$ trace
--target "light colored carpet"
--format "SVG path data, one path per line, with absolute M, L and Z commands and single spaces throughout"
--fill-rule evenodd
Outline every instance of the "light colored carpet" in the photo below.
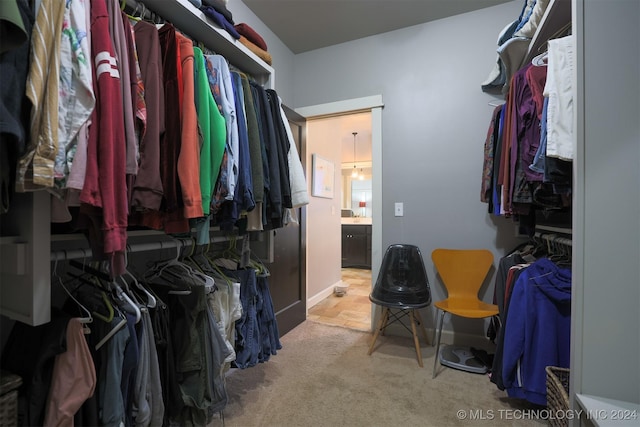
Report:
M 408 425 L 445 427 L 478 425 L 495 426 L 538 426 L 547 424 L 546 420 L 522 420 L 531 417 L 530 406 L 523 402 L 506 397 L 506 393 L 497 389 L 487 376 L 460 371 L 440 366 L 436 378 L 432 379 L 434 347 L 422 345 L 424 368 L 418 366 L 412 340 L 408 338 L 381 336 L 372 355 L 367 355 L 371 333 L 322 324 L 307 320 L 280 339 L 284 347 L 267 362 L 242 370 L 232 370 L 227 377 L 228 404 L 224 412 L 224 421 L 215 418 L 209 425 L 233 427 L 272 426 L 390 426 Z

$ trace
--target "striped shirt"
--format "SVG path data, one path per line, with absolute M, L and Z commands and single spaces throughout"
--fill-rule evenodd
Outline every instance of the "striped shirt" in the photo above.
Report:
M 54 187 L 54 164 L 58 147 L 58 102 L 61 37 L 65 7 L 65 2 L 57 0 L 43 0 L 39 8 L 32 34 L 29 73 L 27 77 L 26 94 L 32 105 L 30 120 L 30 139 L 27 145 L 25 154 L 20 158 L 17 166 L 16 191 L 22 192 Z

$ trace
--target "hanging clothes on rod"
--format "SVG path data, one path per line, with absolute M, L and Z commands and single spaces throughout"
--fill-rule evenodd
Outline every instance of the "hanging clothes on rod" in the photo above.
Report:
M 268 284 L 269 271 L 255 256 L 252 262 L 250 256 L 245 257 L 244 253 L 237 253 L 234 245 L 223 249 L 217 255 L 215 252 L 211 255 L 213 264 L 218 266 L 224 276 L 232 278 L 239 284 L 239 293 L 241 310 L 232 310 L 231 314 L 235 319 L 235 342 L 236 358 L 234 365 L 242 370 L 267 361 L 282 348 L 279 338 L 278 327 Z M 238 304 L 234 300 L 234 306 Z
M 133 227 L 143 227 L 171 234 L 190 233 L 195 225 L 202 245 L 208 243 L 210 227 L 256 231 L 286 226 L 293 183 L 287 179 L 295 166 L 294 176 L 305 181 L 298 153 L 291 145 L 292 140 L 286 119 L 282 116 L 278 97 L 273 89 L 265 90 L 253 76 L 234 66 L 224 81 L 224 99 L 215 96 L 222 82 L 198 53 L 197 43 L 167 22 L 158 28 L 159 17 L 140 1 L 104 0 L 87 9 L 68 11 L 80 21 L 88 13 L 100 18 L 92 22 L 103 30 L 96 33 L 111 35 L 109 43 L 99 37 L 82 39 L 104 47 L 90 50 L 110 52 L 117 61 L 110 62 L 110 71 L 100 67 L 96 82 L 82 78 L 91 75 L 90 61 L 78 65 L 79 58 L 72 55 L 61 58 L 63 69 L 83 71 L 71 80 L 72 87 L 63 92 L 90 94 L 92 102 L 83 103 L 82 114 L 70 107 L 61 122 L 74 124 L 73 129 L 61 133 L 55 162 L 51 219 L 56 225 L 68 224 L 66 230 L 83 231 L 91 247 L 90 256 L 95 260 L 108 260 L 112 276 L 122 275 L 127 232 Z M 210 128 L 208 150 L 199 144 L 199 130 L 206 127 Z M 20 179 L 15 186 L 24 191 L 29 184 Z M 216 54 L 221 64 L 230 70 L 227 59 Z M 202 98 L 211 114 L 201 113 Z M 235 182 L 241 180 L 241 193 L 235 194 Z M 219 114 L 226 106 L 231 107 L 231 114 Z M 242 138 L 242 145 L 235 144 L 234 134 Z M 89 50 L 75 52 L 79 57 L 88 55 Z M 46 92 L 43 96 L 56 98 L 59 94 Z M 165 58 L 181 57 L 180 64 Z M 64 9 L 55 9 L 67 21 Z M 43 10 L 48 8 L 50 0 L 43 0 Z M 93 31 L 89 24 L 85 30 L 89 36 Z M 45 46 L 46 50 L 58 50 L 57 46 Z M 253 180 L 262 175 L 272 179 Z M 71 99 L 61 98 L 65 106 Z M 248 215 L 254 211 L 249 225 Z M 121 123 L 120 127 L 108 123 Z
M 560 267 L 548 258 L 541 258 L 523 271 L 513 286 L 510 297 L 504 337 L 502 372 L 505 389 L 510 397 L 522 398 L 539 405 L 547 405 L 546 386 L 546 366 L 569 368 L 570 359 L 571 269 Z
M 243 181 L 243 192 L 219 200 L 224 210 L 236 210 L 234 217 L 210 216 L 215 189 L 227 185 L 220 177 L 225 153 L 219 149 L 214 167 L 203 171 L 198 135 L 203 121 L 225 133 L 211 132 L 209 144 L 224 147 L 228 145 L 226 127 L 236 125 L 237 132 L 246 134 L 242 146 L 226 153 L 228 159 L 243 158 L 234 172 L 245 178 L 260 170 L 263 175 L 286 176 L 291 162 L 300 162 L 298 154 L 287 160 L 286 142 L 262 135 L 259 128 L 282 129 L 281 116 L 270 114 L 268 125 L 255 106 L 254 93 L 262 93 L 263 107 L 271 113 L 268 101 L 278 98 L 274 90 L 269 95 L 249 73 L 233 69 L 229 102 L 238 112 L 239 123 L 226 123 L 214 96 L 218 76 L 209 80 L 203 54 L 200 68 L 193 40 L 138 1 L 97 0 L 91 3 L 42 0 L 41 11 L 55 10 L 55 21 L 68 22 L 68 5 L 87 5 L 78 22 L 87 22 L 85 43 L 90 39 L 94 57 L 78 52 L 59 68 L 74 71 L 80 60 L 93 80 L 72 79 L 76 93 L 91 93 L 94 102 L 79 114 L 69 111 L 69 121 L 78 121 L 79 129 L 70 130 L 51 153 L 56 157 L 51 193 L 55 193 L 51 221 L 84 233 L 90 249 L 79 249 L 56 241 L 49 259 L 68 268 L 58 290 L 63 315 L 83 308 L 81 320 L 93 319 L 85 339 L 96 368 L 95 392 L 75 414 L 80 425 L 205 425 L 213 412 L 223 410 L 227 401 L 223 374 L 235 359 L 235 324 L 243 315 L 238 279 L 214 266 L 204 252 L 183 252 L 194 247 L 193 228 L 196 221 L 202 222 L 202 244 L 216 243 L 210 227 L 224 225 L 244 235 L 244 218 L 251 207 L 252 193 L 291 194 L 285 183 Z M 257 219 L 260 230 L 280 227 L 289 203 L 265 197 Z M 280 346 L 272 308 L 270 315 L 262 318 L 269 327 L 271 341 L 260 361 L 266 360 Z M 157 241 L 137 243 L 129 231 L 135 226 L 164 232 Z M 50 340 L 64 341 L 63 331 L 47 330 L 45 340 L 38 330 L 36 342 Z M 37 398 L 37 411 L 29 415 L 30 425 L 41 425 L 45 415 Z M 211 115 L 199 115 L 199 95 L 202 90 Z M 159 260 L 165 247 L 176 248 L 177 259 Z M 272 305 L 267 286 L 258 285 L 260 300 Z M 38 99 L 59 99 L 57 89 L 38 95 Z M 152 265 L 140 262 L 145 253 L 154 253 Z M 40 46 L 55 57 L 59 45 Z M 267 163 L 267 147 L 280 157 Z M 249 266 L 261 278 L 269 270 Z M 166 240 L 173 231 L 188 238 Z M 33 350 L 29 363 L 44 354 Z M 40 18 L 37 30 L 50 23 Z M 65 104 L 81 97 L 60 98 Z M 16 187 L 23 189 L 32 183 L 20 182 Z M 203 78 L 196 90 L 196 75 Z M 32 147 L 37 154 L 46 147 Z M 49 362 L 39 359 L 32 366 Z M 195 352 L 197 361 L 188 357 Z M 210 187 L 201 184 L 207 178 Z
M 571 129 L 571 78 L 567 78 L 571 68 L 573 50 L 571 37 L 558 38 L 571 27 L 571 8 L 568 2 L 555 2 L 551 16 L 544 13 L 549 1 L 525 2 L 525 8 L 516 21 L 502 30 L 499 53 L 504 46 L 508 57 L 504 64 L 499 60 L 500 77 L 492 83 L 488 80 L 482 90 L 501 87 L 506 100 L 503 106 L 496 106 L 487 133 L 481 189 L 481 201 L 488 204 L 489 212 L 495 215 L 511 218 L 518 223 L 521 234 L 532 235 L 538 223 L 568 221 L 563 216 L 571 208 L 571 138 L 567 137 Z M 539 54 L 548 47 L 544 61 L 540 61 Z M 519 47 L 524 43 L 525 49 L 506 49 L 507 45 Z M 544 24 L 539 31 L 535 31 L 539 23 Z
M 230 355 L 221 333 L 215 325 L 215 319 L 207 302 L 211 294 L 215 294 L 217 289 L 212 278 L 193 268 L 181 258 L 181 251 L 176 251 L 176 257 L 165 261 L 158 262 L 145 272 L 144 281 L 167 306 L 167 310 L 162 315 L 164 319 L 157 319 L 165 325 L 163 340 L 165 349 L 159 357 L 159 362 L 163 369 L 163 384 L 167 384 L 168 392 L 166 398 L 167 418 L 178 421 L 182 425 L 203 425 L 207 423 L 209 411 L 218 412 L 225 407 L 228 399 L 222 375 L 224 360 Z
M 496 351 L 492 366 L 491 381 L 501 390 L 506 390 L 510 397 L 521 398 L 540 405 L 546 405 L 546 366 L 569 367 L 569 345 L 571 305 L 571 268 L 567 264 L 571 251 L 571 239 L 552 234 L 536 233 L 530 241 L 521 245 L 500 261 L 496 277 L 494 300 L 498 306 L 501 325 L 495 337 Z

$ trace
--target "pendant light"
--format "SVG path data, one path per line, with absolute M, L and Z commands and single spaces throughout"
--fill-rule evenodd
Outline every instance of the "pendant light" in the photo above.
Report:
M 357 178 L 358 176 L 358 174 L 356 166 L 356 138 L 357 132 L 352 132 L 354 140 L 353 145 L 354 154 L 353 159 L 354 162 L 352 174 L 351 173 L 352 178 Z

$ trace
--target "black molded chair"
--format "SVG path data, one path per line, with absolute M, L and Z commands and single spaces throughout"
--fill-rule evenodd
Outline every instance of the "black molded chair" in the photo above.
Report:
M 416 324 L 420 325 L 424 335 L 425 342 L 428 342 L 427 333 L 418 310 L 428 306 L 431 302 L 431 292 L 421 252 L 417 246 L 405 244 L 395 244 L 389 246 L 385 252 L 377 279 L 369 298 L 371 302 L 382 307 L 382 312 L 378 326 L 375 331 L 368 353 L 372 354 L 377 339 L 380 333 L 384 333 L 385 328 L 396 321 L 412 333 L 414 341 L 419 366 L 423 367 L 422 359 Z M 403 318 L 409 316 L 411 330 L 403 321 Z

